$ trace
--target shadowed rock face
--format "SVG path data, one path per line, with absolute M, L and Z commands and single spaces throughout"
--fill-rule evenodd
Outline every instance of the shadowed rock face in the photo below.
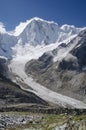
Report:
M 36 73 L 36 72 L 40 74 L 41 73 L 47 72 L 46 71 L 53 63 L 53 57 L 50 55 L 46 53 L 44 53 L 41 57 L 40 56 L 38 60 L 32 60 L 26 64 L 25 70 L 28 75 L 30 69 L 30 67 L 32 71 Z
M 7 65 L 7 60 L 5 59 L 0 58 L 0 76 L 6 76 L 7 70 L 8 70 Z
M 4 79 L 5 80 L 0 79 L 0 102 L 1 100 L 3 104 L 6 105 L 6 104 L 3 103 L 7 103 L 8 106 L 9 105 L 16 104 L 14 105 L 21 103 L 32 103 L 35 104 L 33 103 L 37 104 L 41 104 L 45 105 L 47 103 L 45 102 L 38 97 L 36 95 L 29 92 L 24 91 L 20 89 L 20 87 L 8 80 Z
M 62 61 L 59 66 L 62 70 L 73 70 L 71 71 L 75 70 L 78 70 L 78 63 L 75 63 L 77 62 L 70 60 L 71 61 L 66 61 L 65 59 L 63 60 Z
M 77 36 L 81 37 L 81 38 L 80 42 L 79 40 L 76 46 L 72 49 L 68 55 L 64 58 L 60 64 L 60 68 L 64 69 L 62 70 L 67 70 L 65 69 L 70 70 L 82 71 L 84 69 L 82 68 L 86 66 L 86 58 L 85 60 L 86 54 L 86 31 L 81 31 L 83 32 L 79 32 L 81 33 Z M 71 45 L 71 42 L 70 43 Z
M 78 61 L 79 67 L 81 70 L 85 65 L 86 67 L 86 58 L 85 60 L 86 54 L 86 43 L 83 43 L 81 46 L 76 49 L 75 48 L 72 52 L 73 55 L 77 57 Z
M 82 31 L 79 35 L 82 37 L 80 41 L 78 43 L 76 47 L 71 51 L 72 55 L 75 55 L 73 56 L 77 57 L 79 66 L 80 69 L 84 69 L 82 68 L 86 66 L 86 57 L 85 59 L 86 55 L 86 31 Z
M 27 74 L 32 76 L 36 81 L 50 89 L 54 91 L 56 91 L 60 93 L 68 96 L 71 97 L 84 101 L 86 104 L 86 57 L 86 31 L 82 31 L 79 35 L 80 38 L 81 36 L 81 39 L 77 44 L 67 55 L 62 61 L 58 61 L 54 63 L 52 62 L 53 60 L 52 56 L 49 54 L 43 55 L 37 60 L 33 60 L 27 63 L 25 69 Z M 70 43 L 71 45 L 71 42 Z M 63 46 L 64 48 L 64 45 Z

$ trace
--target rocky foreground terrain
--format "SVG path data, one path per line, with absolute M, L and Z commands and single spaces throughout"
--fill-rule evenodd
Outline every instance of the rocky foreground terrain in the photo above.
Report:
M 36 114 L 25 112 L 27 113 L 23 112 L 19 112 L 19 113 L 17 112 L 13 113 L 15 112 L 11 112 L 9 113 L 1 113 L 0 116 L 0 130 L 86 130 L 86 116 L 84 115 L 68 115 L 65 113 L 66 114 L 53 115 L 55 114 L 48 115 L 50 114 Z

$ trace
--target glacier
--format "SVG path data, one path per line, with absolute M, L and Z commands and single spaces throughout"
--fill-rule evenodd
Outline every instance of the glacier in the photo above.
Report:
M 60 45 L 63 43 L 66 43 L 68 47 L 65 49 L 61 49 L 59 50 L 57 55 L 54 58 L 54 62 L 56 62 L 58 60 L 62 60 L 76 44 L 75 43 L 71 45 L 69 44 L 71 40 L 77 36 L 81 30 L 86 29 L 84 28 L 76 28 L 75 26 L 66 24 L 61 26 L 61 27 L 56 23 L 52 21 L 48 21 L 35 17 L 23 23 L 20 23 L 13 31 L 9 32 L 6 31 L 2 25 L 4 24 L 1 24 L 0 27 L 0 57 L 2 57 L 6 58 L 11 61 L 10 62 L 9 65 L 8 65 L 11 76 L 9 74 L 9 78 L 14 82 L 15 82 L 20 85 L 20 86 L 23 90 L 30 91 L 34 93 L 43 99 L 51 103 L 53 103 L 65 107 L 68 105 L 72 107 L 79 108 L 86 108 L 86 104 L 85 104 L 82 102 L 63 95 L 57 93 L 50 90 L 34 81 L 30 75 L 28 76 L 26 75 L 25 70 L 25 64 L 32 59 L 37 59 L 41 56 L 46 52 L 51 51 L 55 49 Z M 28 88 L 23 87 L 22 85 L 23 81 L 28 87 Z M 79 38 L 80 39 L 75 39 L 76 41 L 81 39 Z M 30 85 L 31 89 L 29 87 Z

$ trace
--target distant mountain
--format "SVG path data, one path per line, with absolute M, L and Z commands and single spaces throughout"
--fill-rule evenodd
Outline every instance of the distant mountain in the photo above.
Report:
M 24 23 L 20 23 L 20 25 L 16 27 L 14 31 L 8 32 L 4 29 L 0 28 L 1 29 L 0 34 L 0 64 L 1 68 L 0 71 L 0 75 L 5 77 L 9 79 L 13 82 L 19 85 L 22 90 L 27 91 L 36 95 L 47 102 L 51 105 L 53 104 L 56 106 L 62 107 L 77 108 L 86 108 L 85 80 L 84 76 L 85 76 L 86 67 L 85 58 L 85 50 L 86 32 L 86 28 L 76 28 L 75 26 L 66 24 L 61 26 L 61 27 L 56 23 L 52 21 L 47 21 L 36 17 L 30 20 L 29 20 Z

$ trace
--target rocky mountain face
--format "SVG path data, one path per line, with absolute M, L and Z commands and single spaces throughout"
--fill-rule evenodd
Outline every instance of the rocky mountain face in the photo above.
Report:
M 12 48 L 15 44 L 16 42 L 17 44 L 17 38 L 16 37 L 11 35 L 6 32 L 4 33 L 0 32 L 0 56 L 2 56 L 3 58 L 3 56 L 10 59 L 12 58 L 13 52 Z
M 71 97 L 74 98 L 84 101 L 86 104 L 86 78 L 85 80 L 86 74 L 86 62 L 85 58 L 86 54 L 86 30 L 82 31 L 81 31 L 77 37 L 77 39 L 79 39 L 75 44 L 76 44 L 63 59 L 59 60 L 59 57 L 56 62 L 53 62 L 54 56 L 53 56 L 54 54 L 58 56 L 58 51 L 61 49 L 67 48 L 67 46 L 66 45 L 62 43 L 59 47 L 51 52 L 46 53 L 41 56 L 38 60 L 32 60 L 27 63 L 26 64 L 26 73 L 33 76 L 34 79 L 41 84 L 52 90 L 56 92 L 56 91 L 60 93 Z M 73 42 L 76 40 L 74 39 L 69 43 L 68 47 L 72 44 L 73 46 Z
M 5 95 L 7 90 L 9 90 L 7 94 L 7 96 L 9 99 L 9 105 L 11 101 L 11 98 L 15 105 L 15 103 L 21 103 L 23 100 L 23 103 L 31 103 L 44 104 L 46 105 L 47 103 L 51 105 L 53 104 L 59 107 L 82 108 L 86 108 L 86 83 L 85 79 L 86 65 L 85 57 L 86 53 L 86 28 L 77 28 L 72 25 L 63 25 L 60 27 L 57 23 L 48 21 L 38 18 L 34 18 L 30 20 L 29 20 L 24 23 L 22 23 L 18 26 L 17 26 L 13 32 L 8 32 L 0 27 L 0 75 L 2 79 L 6 78 L 6 82 L 7 84 L 7 80 L 16 83 L 21 88 L 14 87 L 13 83 L 7 86 L 4 81 L 0 81 L 1 85 L 0 84 L 1 94 L 1 98 Z M 4 91 L 2 88 L 3 85 Z M 25 101 L 24 102 L 24 97 L 25 97 Z M 12 85 L 12 89 L 10 86 Z M 16 92 L 17 90 L 18 88 L 18 92 Z M 24 94 L 22 94 L 23 92 L 24 90 Z M 15 90 L 14 92 L 12 91 Z M 13 97 L 11 96 L 14 95 Z

